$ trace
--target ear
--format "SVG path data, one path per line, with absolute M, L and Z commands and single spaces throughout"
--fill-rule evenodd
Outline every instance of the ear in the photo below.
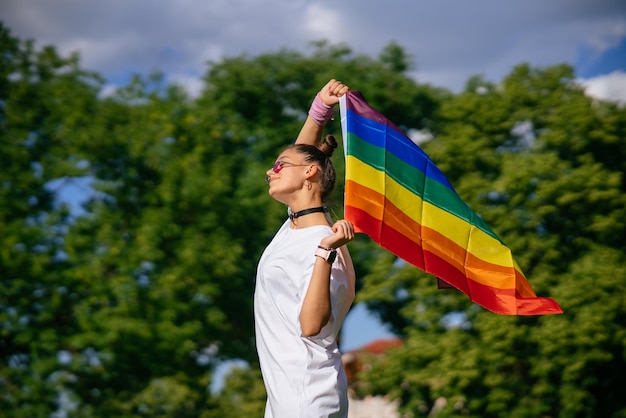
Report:
M 317 173 L 319 168 L 317 165 L 318 164 L 310 164 L 307 168 L 306 172 L 305 173 L 305 178 L 308 179 L 312 177 Z

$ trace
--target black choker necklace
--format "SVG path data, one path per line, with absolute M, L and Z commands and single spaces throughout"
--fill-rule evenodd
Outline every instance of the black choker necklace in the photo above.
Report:
M 289 217 L 292 222 L 299 217 L 313 213 L 323 212 L 327 212 L 327 209 L 324 207 L 313 207 L 315 208 L 310 208 L 295 212 L 289 213 Z

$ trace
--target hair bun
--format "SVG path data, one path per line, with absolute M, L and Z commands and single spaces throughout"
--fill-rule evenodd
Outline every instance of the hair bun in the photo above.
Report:
M 333 156 L 334 149 L 338 147 L 337 142 L 334 136 L 330 134 L 328 134 L 318 146 L 318 147 L 323 153 L 329 157 Z

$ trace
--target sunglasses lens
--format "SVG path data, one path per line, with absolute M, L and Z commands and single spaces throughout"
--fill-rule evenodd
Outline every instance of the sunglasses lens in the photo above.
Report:
M 277 161 L 274 165 L 272 169 L 275 173 L 279 173 L 283 167 L 282 166 L 281 162 Z

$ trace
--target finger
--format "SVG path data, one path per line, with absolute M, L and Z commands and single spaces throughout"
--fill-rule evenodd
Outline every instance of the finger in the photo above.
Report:
M 354 232 L 352 228 L 351 229 L 349 225 L 347 226 L 346 227 L 346 238 L 350 240 L 354 239 Z
M 329 93 L 332 89 L 332 87 L 336 84 L 336 80 L 335 79 L 331 79 L 321 90 L 323 92 L 325 92 Z
M 332 87 L 331 90 L 333 95 L 339 96 L 345 94 L 345 93 L 347 90 L 347 86 L 340 82 L 336 82 Z
M 344 221 L 339 221 L 334 225 L 335 227 L 334 229 L 337 234 L 341 236 L 341 238 L 348 239 L 352 239 L 354 236 L 352 225 L 348 222 Z
M 351 240 L 354 238 L 354 232 L 353 225 L 349 222 L 344 220 L 340 222 L 341 225 L 341 229 L 343 234 L 346 239 Z

